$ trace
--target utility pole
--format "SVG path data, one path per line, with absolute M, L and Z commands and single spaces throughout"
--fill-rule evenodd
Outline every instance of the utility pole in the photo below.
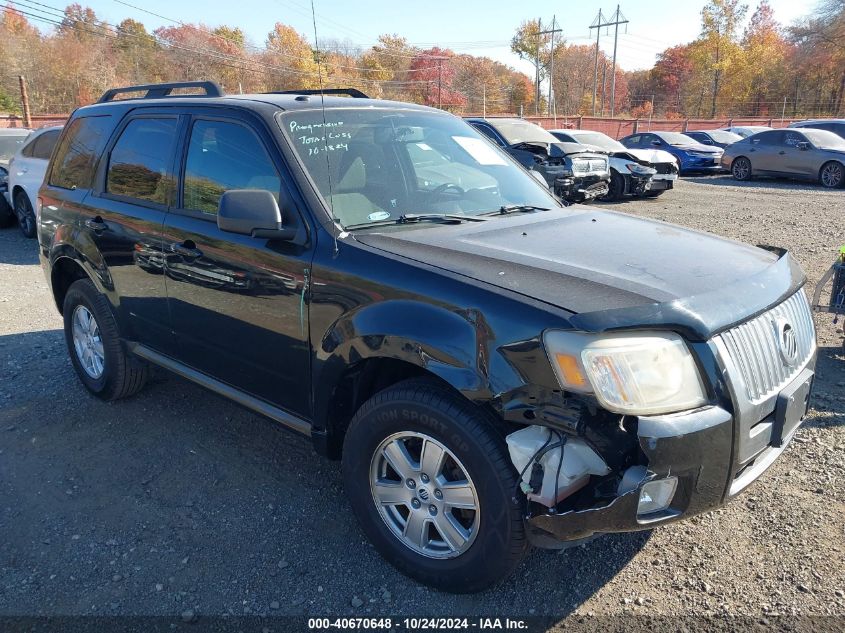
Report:
M 442 110 L 442 58 L 438 58 L 438 108 Z
M 619 4 L 617 9 L 608 21 L 604 21 L 601 9 L 599 14 L 591 25 L 590 29 L 596 28 L 598 32 L 603 27 L 614 26 L 615 30 L 614 35 L 614 42 L 612 64 L 611 93 L 610 114 L 613 118 L 615 109 L 615 76 L 617 49 L 618 33 L 618 27 L 623 24 L 627 25 L 628 21 L 621 12 Z M 594 89 L 593 110 L 595 114 L 595 95 L 597 83 L 598 58 L 599 50 L 598 45 L 599 39 L 597 34 L 595 67 L 594 76 Z M 602 116 L 604 108 L 604 88 L 603 86 L 602 99 Z M 607 71 L 605 67 L 603 74 Z
M 19 75 L 19 82 L 21 97 L 24 122 L 24 126 L 27 128 L 31 128 L 32 124 L 29 99 L 27 90 L 25 77 L 23 75 Z
M 542 22 L 541 18 L 538 18 L 538 29 L 536 41 L 535 66 L 535 115 L 539 115 L 540 89 L 540 49 L 542 26 Z
M 540 36 L 548 34 L 551 36 L 551 40 L 549 76 L 549 87 L 548 108 L 550 116 L 556 116 L 556 108 L 554 105 L 554 91 L 553 87 L 554 77 L 554 53 L 555 33 L 562 33 L 562 29 L 555 29 L 556 20 L 556 16 L 553 16 L 553 19 L 551 29 L 543 31 L 539 31 L 538 35 Z
M 597 32 L 594 67 L 594 81 L 592 97 L 592 115 L 596 116 L 596 99 L 597 95 L 598 73 L 599 43 L 601 28 L 603 26 L 604 18 L 601 8 L 598 14 L 589 28 L 591 31 L 594 27 Z

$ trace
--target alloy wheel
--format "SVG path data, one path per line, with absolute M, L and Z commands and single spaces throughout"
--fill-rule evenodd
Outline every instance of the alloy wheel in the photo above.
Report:
M 751 166 L 748 160 L 743 158 L 736 160 L 732 168 L 734 177 L 738 180 L 745 180 L 750 176 Z
M 34 228 L 34 218 L 21 194 L 19 194 L 15 200 L 15 210 L 21 229 L 25 235 L 30 235 Z
M 835 188 L 841 186 L 843 182 L 843 176 L 845 173 L 841 164 L 835 162 L 831 162 L 824 166 L 821 173 L 821 180 L 824 187 Z
M 92 313 L 84 305 L 80 305 L 75 308 L 72 319 L 72 334 L 75 353 L 80 364 L 87 375 L 96 380 L 103 376 L 104 366 L 104 350 L 99 327 Z
M 457 457 L 439 441 L 427 435 L 413 432 L 400 432 L 387 437 L 377 448 L 371 460 L 370 485 L 373 500 L 383 520 L 392 533 L 406 546 L 418 554 L 435 559 L 454 558 L 468 550 L 478 533 L 480 518 L 480 506 L 475 486 L 466 469 Z

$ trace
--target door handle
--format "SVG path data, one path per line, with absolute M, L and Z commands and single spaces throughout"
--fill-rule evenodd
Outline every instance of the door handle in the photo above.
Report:
M 100 216 L 95 217 L 87 220 L 86 219 L 85 226 L 95 231 L 101 231 L 106 230 L 107 226 Z
M 753 148 L 752 148 L 748 151 L 750 152 L 754 152 L 757 151 Z
M 174 243 L 170 244 L 169 249 L 171 252 L 187 258 L 195 259 L 201 257 L 203 254 L 201 250 L 197 248 L 191 240 L 187 240 L 180 243 Z
M 785 155 L 786 152 L 782 150 L 780 151 L 779 152 L 780 155 Z

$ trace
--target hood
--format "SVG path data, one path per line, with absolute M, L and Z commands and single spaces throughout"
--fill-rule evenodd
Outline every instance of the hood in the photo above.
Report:
M 600 156 L 606 156 L 606 154 L 591 151 L 590 147 L 578 143 L 562 142 L 551 143 L 535 142 L 523 142 L 510 146 L 516 149 L 539 148 L 543 149 L 550 158 L 560 158 L 577 154 L 588 154 L 592 157 Z
M 778 301 L 785 292 L 800 285 L 801 273 L 793 274 L 789 265 L 777 267 L 778 256 L 766 250 L 661 222 L 632 217 L 624 214 L 576 206 L 564 209 L 494 218 L 487 222 L 444 226 L 424 226 L 374 233 L 356 233 L 355 238 L 366 245 L 444 269 L 536 299 L 581 316 L 582 330 L 662 324 L 687 332 L 692 338 L 707 339 L 717 329 L 740 321 Z M 631 315 L 638 323 L 618 317 L 621 313 Z
M 625 153 L 629 154 L 639 160 L 651 163 L 676 163 L 677 161 L 675 157 L 670 153 L 664 150 L 654 149 L 626 149 Z

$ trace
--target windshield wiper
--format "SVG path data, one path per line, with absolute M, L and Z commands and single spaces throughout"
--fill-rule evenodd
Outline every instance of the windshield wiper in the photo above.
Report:
M 410 223 L 421 221 L 442 221 L 445 223 L 453 223 L 458 224 L 464 221 L 486 221 L 486 219 L 479 217 L 455 214 L 420 214 L 408 213 L 400 216 L 395 222 L 399 224 Z
M 479 215 L 487 216 L 492 215 L 503 215 L 515 212 L 524 212 L 547 211 L 551 208 L 527 204 L 518 205 L 514 204 L 515 205 L 503 205 L 497 210 L 484 213 Z
M 401 224 L 410 224 L 423 221 L 432 222 L 438 222 L 446 224 L 459 224 L 464 221 L 481 222 L 488 220 L 482 217 L 465 215 L 451 214 L 422 214 L 406 213 L 394 219 L 388 219 L 363 223 L 354 224 L 343 227 L 347 230 L 354 229 L 368 228 Z

